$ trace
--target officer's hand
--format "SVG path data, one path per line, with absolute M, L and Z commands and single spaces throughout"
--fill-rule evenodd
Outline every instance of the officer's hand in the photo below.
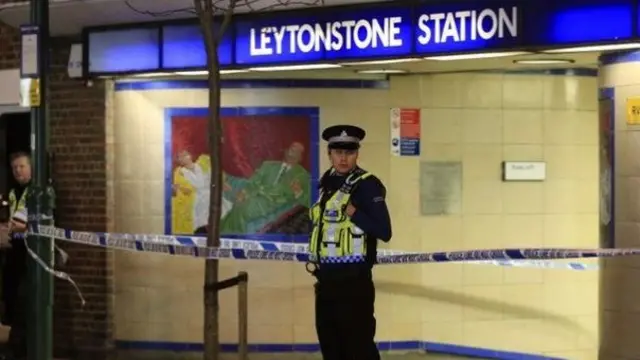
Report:
M 4 224 L 0 224 L 0 248 L 4 248 L 11 247 L 10 240 L 9 224 L 5 223 Z
M 27 225 L 24 223 L 12 220 L 10 223 L 11 232 L 17 233 L 21 233 L 26 231 L 27 229 Z
M 356 209 L 353 205 L 349 203 L 347 206 L 345 212 L 346 210 L 347 215 L 351 217 L 355 213 Z

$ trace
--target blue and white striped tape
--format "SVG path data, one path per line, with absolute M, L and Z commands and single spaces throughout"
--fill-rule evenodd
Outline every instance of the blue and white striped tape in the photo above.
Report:
M 32 233 L 65 241 L 116 249 L 213 259 L 258 260 L 292 261 L 303 262 L 310 260 L 306 244 L 279 243 L 237 239 L 222 239 L 220 248 L 211 248 L 204 246 L 205 239 L 200 237 L 136 234 L 98 233 L 75 231 L 40 225 L 32 229 Z M 420 253 L 382 249 L 378 253 L 378 263 L 383 264 L 402 264 L 456 262 L 514 267 L 529 267 L 551 269 L 596 270 L 598 265 L 573 262 L 568 263 L 556 261 L 562 259 L 589 258 L 640 254 L 640 249 L 616 250 L 586 249 L 540 249 L 499 249 Z

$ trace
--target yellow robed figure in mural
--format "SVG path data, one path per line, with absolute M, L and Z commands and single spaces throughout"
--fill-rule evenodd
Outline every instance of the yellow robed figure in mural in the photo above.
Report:
M 194 162 L 191 154 L 187 151 L 181 151 L 178 155 L 178 165 L 173 174 L 172 193 L 172 209 L 171 213 L 172 221 L 172 232 L 176 234 L 192 234 L 197 231 L 200 231 L 207 226 L 209 213 L 211 176 L 211 161 L 209 155 L 200 155 Z M 224 197 L 222 197 L 221 216 L 223 219 L 232 208 L 234 204 Z M 223 174 L 223 182 L 226 178 L 226 174 Z M 225 181 L 225 189 L 229 188 Z
M 206 155 L 200 155 L 194 162 L 191 154 L 187 151 L 181 151 L 178 155 L 178 165 L 173 173 L 173 179 L 172 188 L 173 192 L 172 201 L 172 232 L 178 234 L 192 234 L 197 229 L 207 224 L 208 220 L 211 177 L 211 164 L 210 157 Z
M 203 233 L 208 223 L 211 179 L 211 161 L 208 155 L 200 155 L 195 162 L 188 151 L 181 151 L 178 155 L 178 165 L 173 173 L 171 210 L 172 233 L 177 234 L 193 234 L 194 232 Z M 223 220 L 232 209 L 234 205 L 224 194 L 221 200 L 221 217 Z M 223 188 L 226 193 L 232 189 L 227 182 L 229 176 L 223 172 Z

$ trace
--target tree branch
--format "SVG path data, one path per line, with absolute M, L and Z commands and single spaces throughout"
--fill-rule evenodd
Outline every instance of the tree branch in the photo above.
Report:
M 196 11 L 195 12 L 200 22 L 202 23 L 202 18 L 204 13 L 203 6 L 201 0 L 194 0 L 194 6 Z
M 208 54 L 208 64 L 215 64 L 217 67 L 217 50 L 218 44 L 217 37 L 213 36 L 213 15 L 214 8 L 211 0 L 194 0 L 194 4 L 195 8 L 203 35 L 207 56 Z M 215 59 L 210 58 L 215 55 Z
M 265 0 L 200 0 L 200 2 L 205 1 L 211 4 L 212 12 L 212 16 L 216 14 L 225 14 L 231 7 L 236 12 L 261 12 L 279 9 L 283 9 L 295 7 L 320 7 L 325 6 L 325 0 L 273 0 L 269 1 Z M 130 3 L 130 0 L 125 0 L 124 4 L 133 12 L 153 18 L 167 18 L 186 13 L 199 15 L 201 13 L 197 6 L 193 7 L 184 7 L 176 8 L 160 11 L 151 11 L 136 7 Z M 270 5 L 260 6 L 260 3 L 271 3 Z M 200 3 L 200 9 L 203 10 L 202 3 Z M 228 1 L 230 5 L 225 5 Z
M 238 0 L 228 0 L 230 1 L 228 9 L 224 12 L 224 15 L 223 20 L 217 35 L 217 41 L 218 45 L 221 42 L 224 35 L 231 22 L 233 14 L 237 4 Z

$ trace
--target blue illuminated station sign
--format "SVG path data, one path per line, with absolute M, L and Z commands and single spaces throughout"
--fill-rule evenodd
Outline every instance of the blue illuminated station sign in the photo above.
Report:
M 225 34 L 219 49 L 220 60 L 223 67 L 234 68 L 296 64 L 377 60 L 387 58 L 433 56 L 463 53 L 575 46 L 620 41 L 631 41 L 639 36 L 637 0 L 540 0 L 536 1 L 505 2 L 493 1 L 440 5 L 391 3 L 281 12 L 251 16 L 238 15 Z M 131 26 L 124 37 L 123 29 L 91 28 L 85 30 L 85 62 L 88 75 L 116 73 L 200 69 L 205 67 L 206 59 L 202 37 L 197 24 L 181 22 L 147 26 L 143 25 Z
M 236 26 L 236 63 L 241 64 L 256 64 L 280 62 L 319 60 L 336 60 L 428 54 L 501 47 L 517 43 L 519 30 L 518 26 L 519 10 L 517 6 L 508 6 L 473 10 L 465 9 L 430 12 L 427 7 L 415 18 L 412 9 L 398 9 L 390 8 L 383 11 L 354 12 L 327 21 L 305 22 L 290 20 L 285 24 L 279 23 L 275 20 L 270 24 L 255 24 L 251 22 L 239 22 Z

